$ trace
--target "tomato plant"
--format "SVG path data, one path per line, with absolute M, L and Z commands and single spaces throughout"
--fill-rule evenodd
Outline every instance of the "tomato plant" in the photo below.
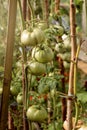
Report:
M 15 48 L 14 56 L 15 58 L 13 65 L 12 72 L 12 81 L 10 91 L 10 97 L 14 97 L 10 100 L 12 101 L 16 100 L 19 110 L 20 112 L 20 106 L 26 110 L 27 110 L 25 117 L 21 117 L 22 121 L 27 115 L 27 119 L 29 119 L 29 124 L 30 126 L 32 122 L 34 122 L 38 123 L 43 130 L 53 130 L 62 129 L 62 125 L 61 128 L 59 126 L 62 119 L 61 112 L 61 107 L 62 107 L 67 104 L 61 103 L 61 98 L 63 102 L 63 100 L 67 99 L 67 94 L 63 94 L 69 92 L 67 91 L 69 78 L 70 61 L 71 55 L 71 49 L 70 32 L 69 24 L 66 24 L 70 21 L 69 20 L 68 16 L 69 12 L 65 5 L 63 0 L 64 7 L 63 9 L 60 3 L 61 9 L 56 12 L 55 13 L 56 0 L 55 1 L 51 0 L 46 1 L 40 0 L 36 1 L 36 0 L 32 1 L 30 0 L 30 3 L 27 2 L 26 7 L 28 3 L 29 4 L 28 9 L 29 7 L 28 13 L 23 11 L 23 15 L 26 14 L 26 20 L 22 18 L 22 22 L 23 26 L 22 29 L 20 25 L 21 22 L 17 22 L 18 28 L 16 29 Z M 1 96 L 3 90 L 1 86 L 0 89 L 0 94 Z M 83 101 L 84 99 L 84 104 L 86 103 L 86 99 L 84 95 Z M 23 104 L 23 99 L 24 97 L 27 101 Z M 21 89 L 25 90 L 21 94 Z M 67 13 L 66 15 L 64 12 L 65 10 Z M 81 97 L 82 99 L 82 95 L 78 95 Z M 2 31 L 3 29 L 4 28 L 0 28 Z M 76 2 L 76 7 L 78 3 Z M 59 94 L 60 91 L 62 94 Z M 1 74 L 0 78 L 2 78 Z M 77 99 L 81 100 L 80 98 Z M 27 14 L 30 13 L 29 15 Z M 1 57 L 3 56 L 2 54 Z M 28 109 L 26 108 L 29 107 Z

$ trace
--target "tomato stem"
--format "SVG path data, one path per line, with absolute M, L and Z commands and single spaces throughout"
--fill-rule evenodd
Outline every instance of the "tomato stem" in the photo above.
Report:
M 34 13 L 30 0 L 28 0 L 28 7 L 30 8 L 31 16 L 32 23 L 32 27 L 34 27 L 34 20 L 33 22 L 34 18 Z
M 22 13 L 22 9 L 21 2 L 22 1 L 18 0 L 19 6 L 21 17 L 23 30 L 26 28 L 24 20 Z
M 53 97 L 53 120 L 54 130 L 56 130 L 55 121 L 56 111 L 55 107 L 56 109 L 56 90 L 54 88 L 54 93 L 55 93 Z
M 75 56 L 76 60 L 75 58 L 74 71 L 74 95 L 76 96 L 77 91 L 76 84 L 76 78 L 77 70 L 77 66 L 78 58 L 81 46 L 82 40 L 80 40 L 80 43 L 77 48 L 76 57 Z M 75 121 L 73 130 L 75 130 L 75 127 L 77 123 L 78 119 L 78 103 L 79 102 L 75 101 L 75 110 L 76 108 L 75 117 Z
M 54 4 L 53 0 L 51 0 L 51 13 L 55 12 L 53 10 L 53 2 Z

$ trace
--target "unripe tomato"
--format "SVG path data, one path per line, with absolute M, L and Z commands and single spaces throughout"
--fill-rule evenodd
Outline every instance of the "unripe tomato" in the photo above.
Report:
M 30 72 L 34 75 L 38 75 L 38 76 L 43 74 L 46 73 L 46 65 L 38 62 L 36 61 L 31 61 L 28 63 Z
M 31 35 L 30 32 L 28 30 L 24 30 L 21 34 L 21 44 L 26 46 L 31 44 L 31 37 L 30 39 Z
M 18 104 L 23 104 L 23 93 L 21 92 L 17 95 L 17 99 L 16 99 Z
M 64 48 L 64 44 L 63 43 L 59 43 L 55 45 L 55 50 L 60 53 L 64 53 L 66 49 Z
M 62 36 L 64 32 L 64 28 L 62 26 L 58 25 L 54 25 L 54 27 L 57 31 L 57 36 Z
M 28 119 L 35 122 L 43 122 L 46 118 L 47 120 L 47 112 L 44 107 L 36 105 L 33 105 L 29 107 L 26 114 Z
M 13 96 L 17 96 L 20 91 L 20 87 L 18 86 L 11 86 L 10 89 L 10 91 Z
M 29 32 L 28 30 L 24 30 L 21 35 L 21 44 L 25 46 L 35 46 L 37 43 L 36 39 L 35 34 L 34 32 Z
M 45 63 L 52 61 L 54 57 L 54 53 L 53 53 L 52 49 L 45 45 L 46 46 L 40 47 L 35 47 L 32 51 L 32 57 L 36 59 L 38 62 Z
M 67 37 L 63 39 L 64 46 L 66 50 L 67 51 L 71 51 L 71 47 L 70 38 L 68 35 Z
M 70 63 L 66 61 L 63 61 L 63 64 L 65 69 L 69 69 L 70 67 Z
M 67 52 L 63 53 L 59 53 L 58 56 L 64 61 L 70 62 L 71 57 L 71 53 L 70 52 Z
M 33 31 L 35 37 L 37 41 L 37 45 L 38 44 L 42 43 L 45 39 L 45 36 L 43 31 L 39 28 L 35 28 Z

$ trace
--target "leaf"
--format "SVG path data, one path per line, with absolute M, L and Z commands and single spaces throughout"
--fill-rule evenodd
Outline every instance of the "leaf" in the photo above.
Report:
M 77 95 L 78 101 L 79 99 L 82 103 L 86 103 L 87 101 L 87 92 L 82 92 L 84 93 L 78 93 Z
M 49 76 L 43 77 L 40 79 L 38 87 L 38 92 L 41 93 L 45 93 L 50 92 L 50 90 L 55 88 L 59 86 L 58 85 L 60 77 L 58 79 L 58 74 L 56 78 L 55 76 L 53 77 L 50 76 L 49 78 Z

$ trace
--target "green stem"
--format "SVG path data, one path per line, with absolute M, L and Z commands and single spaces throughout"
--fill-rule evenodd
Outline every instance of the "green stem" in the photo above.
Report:
M 77 68 L 77 64 L 78 60 L 77 62 L 79 53 L 81 47 L 81 43 L 80 45 L 78 45 L 77 49 L 75 62 L 74 67 L 74 95 L 76 95 L 76 78 Z
M 25 21 L 24 21 L 24 18 L 22 14 L 22 6 L 21 6 L 21 1 L 20 0 L 17 1 L 19 2 L 20 15 L 21 14 L 22 28 L 23 28 L 23 31 L 26 28 Z M 24 65 L 24 63 L 26 63 L 27 60 L 27 57 L 26 57 L 26 48 L 25 47 L 22 47 L 22 53 L 23 53 L 22 57 L 23 57 L 23 65 Z M 28 82 L 27 82 L 27 69 L 24 66 L 25 84 L 26 84 L 26 89 L 28 87 Z M 27 106 L 25 102 L 25 110 Z M 26 97 L 27 97 L 27 93 L 26 93 Z M 27 91 L 26 92 L 27 92 Z
M 29 129 L 32 130 L 32 123 L 29 119 L 29 123 L 28 121 L 29 125 Z
M 42 12 L 42 19 L 45 20 L 45 4 L 44 0 L 41 0 Z
M 77 48 L 76 57 L 74 67 L 74 95 L 76 96 L 77 91 L 76 84 L 76 79 L 77 75 L 76 77 L 77 73 L 77 65 L 78 57 L 81 46 L 81 44 L 82 40 L 81 39 L 80 43 Z M 75 117 L 75 122 L 73 130 L 75 130 L 75 127 L 77 123 L 78 119 L 78 104 L 76 100 L 75 102 L 75 110 L 76 108 Z
M 28 92 L 31 91 L 31 86 L 32 74 L 30 74 L 29 79 L 29 84 L 27 89 L 27 97 L 26 98 L 31 96 L 29 95 Z M 27 100 L 27 109 L 29 106 L 29 97 Z
M 56 109 L 56 97 L 55 99 L 56 95 L 54 95 L 53 100 L 53 122 L 54 130 L 56 130 L 55 121 L 56 111 L 55 107 Z M 56 94 L 56 90 L 54 90 L 55 92 Z
M 22 13 L 22 9 L 21 2 L 22 1 L 18 0 L 20 12 L 22 23 L 23 31 L 26 27 Z
M 27 69 L 29 68 L 25 68 L 25 78 L 26 90 L 26 96 L 25 94 L 26 98 L 26 109 L 28 109 L 27 100 L 29 100 L 28 97 L 28 79 L 27 74 L 28 76 L 28 70 Z
M 32 26 L 34 26 L 34 21 L 33 23 L 34 17 L 34 12 L 32 6 L 30 2 L 30 0 L 28 0 L 28 7 L 30 8 L 31 16 Z
M 51 14 L 53 14 L 53 0 L 51 0 Z

